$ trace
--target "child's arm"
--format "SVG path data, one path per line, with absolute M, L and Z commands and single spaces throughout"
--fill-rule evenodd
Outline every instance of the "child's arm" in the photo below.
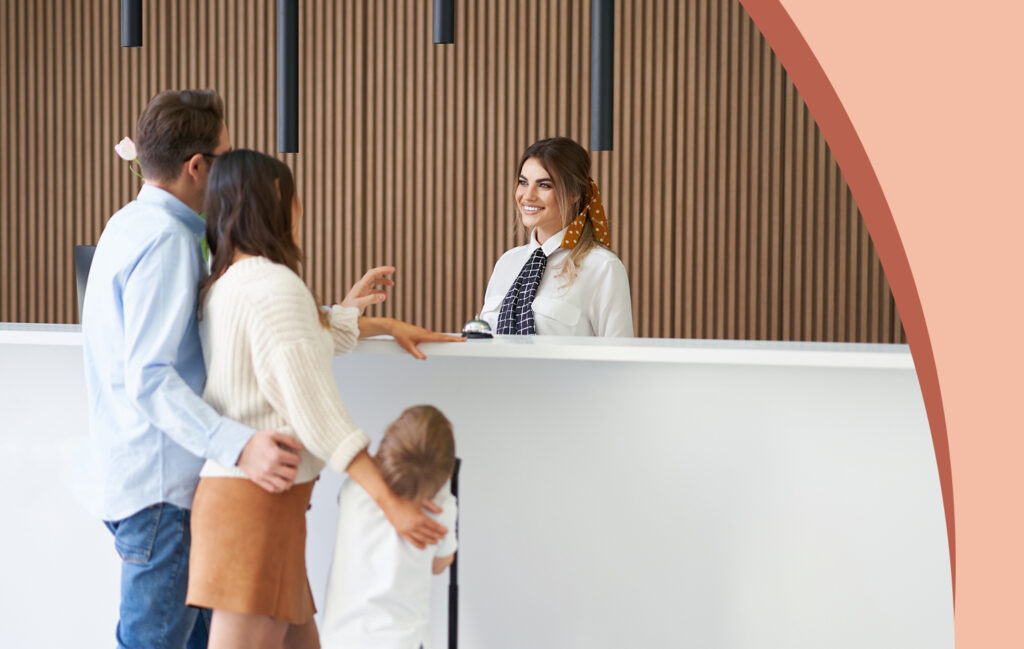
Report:
M 433 558 L 432 571 L 434 575 L 441 574 L 446 569 L 454 563 L 454 553 L 443 557 L 437 557 Z
M 436 575 L 441 573 L 454 563 L 458 543 L 456 535 L 457 502 L 446 486 L 440 503 L 433 503 L 435 505 L 440 504 L 442 511 L 439 518 L 449 529 L 444 538 L 440 541 L 436 550 L 436 554 L 432 562 L 432 572 Z

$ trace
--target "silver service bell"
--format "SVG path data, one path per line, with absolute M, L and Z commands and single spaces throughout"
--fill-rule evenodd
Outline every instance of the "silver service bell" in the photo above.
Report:
M 464 326 L 461 333 L 467 338 L 493 338 L 490 326 L 487 322 L 479 318 L 479 313 L 475 319 L 468 321 Z

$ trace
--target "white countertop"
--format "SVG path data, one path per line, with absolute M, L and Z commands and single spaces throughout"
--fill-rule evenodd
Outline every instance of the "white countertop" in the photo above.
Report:
M 592 361 L 824 367 L 858 367 L 915 370 L 908 345 L 849 343 L 824 343 L 757 341 L 628 338 L 606 339 L 575 337 L 543 337 L 499 336 L 492 339 L 480 339 L 454 344 L 425 344 L 420 347 L 428 357 L 469 357 L 515 359 L 546 359 Z M 81 345 L 80 325 L 0 323 L 0 345 Z M 359 341 L 356 353 L 383 354 L 405 354 L 385 336 Z

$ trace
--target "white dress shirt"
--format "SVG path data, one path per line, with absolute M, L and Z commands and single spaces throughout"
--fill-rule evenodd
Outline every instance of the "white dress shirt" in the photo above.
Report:
M 339 496 L 339 515 L 335 548 L 329 575 L 323 622 L 320 629 L 321 643 L 325 649 L 431 649 L 430 602 L 433 558 L 451 556 L 456 550 L 455 528 L 457 503 L 446 484 L 432 500 L 444 510 L 439 514 L 427 513 L 449 530 L 440 543 L 419 549 L 400 537 L 379 507 L 362 487 L 352 479 L 346 479 Z
M 521 270 L 536 248 L 541 247 L 549 259 L 532 304 L 537 335 L 623 337 L 634 336 L 629 285 L 625 268 L 620 259 L 611 251 L 601 246 L 592 249 L 577 268 L 575 280 L 570 286 L 566 286 L 568 278 L 560 274 L 571 250 L 559 247 L 565 234 L 564 229 L 548 239 L 542 246 L 537 241 L 535 229 L 528 244 L 508 250 L 496 263 L 487 287 L 480 317 L 496 331 L 498 317 L 503 299 Z

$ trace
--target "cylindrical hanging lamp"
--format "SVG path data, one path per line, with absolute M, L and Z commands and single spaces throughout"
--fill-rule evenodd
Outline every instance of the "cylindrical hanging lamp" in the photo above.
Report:
M 592 0 L 592 29 L 591 52 L 592 56 L 591 101 L 591 150 L 612 150 L 613 130 L 613 88 L 614 0 Z
M 298 0 L 277 0 L 278 70 L 278 143 L 279 153 L 298 153 L 298 135 L 299 105 L 298 84 L 299 40 Z
M 434 0 L 433 7 L 433 44 L 454 44 L 454 0 Z
M 121 0 L 121 47 L 142 47 L 142 0 Z

